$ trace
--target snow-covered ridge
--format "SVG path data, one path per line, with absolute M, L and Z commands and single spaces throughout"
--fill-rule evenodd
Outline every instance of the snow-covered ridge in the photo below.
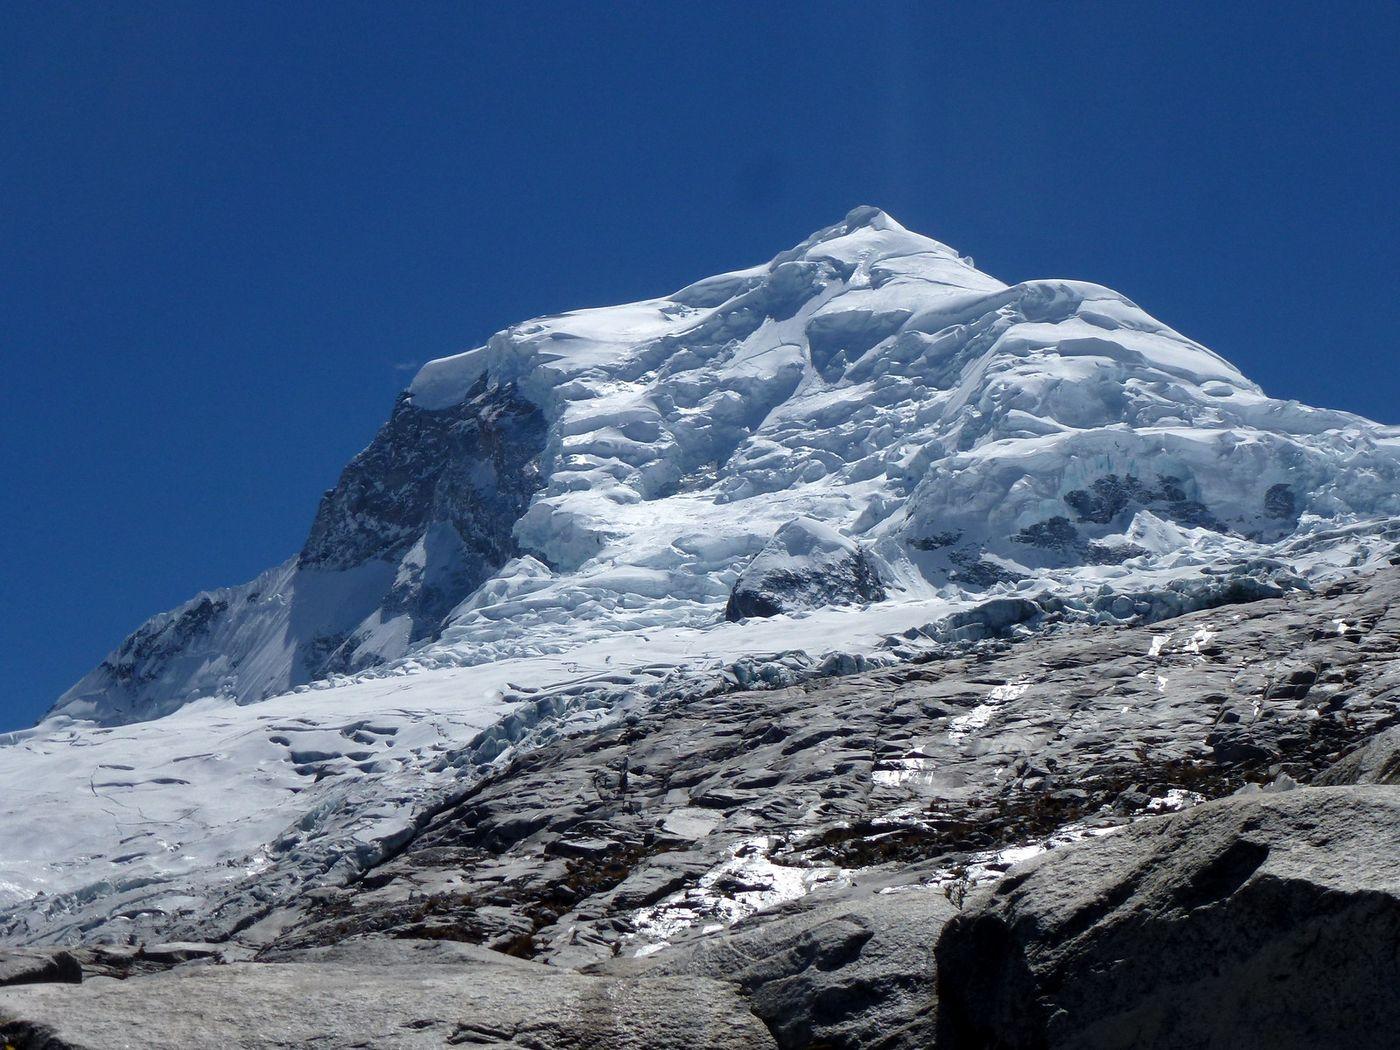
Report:
M 247 585 L 211 593 L 149 622 L 59 702 L 57 712 L 112 723 L 156 716 L 204 695 L 250 702 L 320 678 L 408 661 L 469 664 L 564 651 L 619 632 L 710 626 L 720 618 L 740 570 L 787 522 L 807 517 L 850 538 L 873 560 L 886 601 L 905 602 L 1038 585 L 1048 572 L 1117 578 L 1167 558 L 1212 564 L 1223 544 L 1271 545 L 1297 533 L 1400 512 L 1400 432 L 1349 414 L 1270 399 L 1227 362 L 1102 286 L 1058 279 L 1004 286 L 945 245 L 907 230 L 876 208 L 861 208 L 764 265 L 706 279 L 659 299 L 536 319 L 495 334 L 484 346 L 425 365 L 377 438 L 326 496 L 302 555 Z

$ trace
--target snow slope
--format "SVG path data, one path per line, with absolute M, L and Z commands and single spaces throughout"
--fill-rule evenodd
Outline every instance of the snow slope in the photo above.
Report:
M 58 701 L 48 722 L 0 744 L 1 828 L 13 846 L 0 861 L 0 921 L 15 940 L 167 929 L 249 891 L 249 880 L 333 880 L 387 848 L 471 769 L 560 718 L 588 725 L 646 687 L 692 677 L 830 672 L 901 657 L 899 637 L 943 637 L 922 627 L 989 599 L 1058 593 L 1089 617 L 1119 621 L 1181 611 L 1217 579 L 1324 580 L 1392 557 L 1400 508 L 1400 431 L 1351 415 L 1271 399 L 1224 360 L 1100 285 L 1058 279 L 1005 286 L 945 245 L 906 230 L 882 211 L 862 207 L 766 264 L 707 279 L 658 299 L 531 320 L 494 335 L 484 346 L 424 366 L 374 441 L 325 496 L 301 553 L 248 584 L 207 593 L 147 623 Z M 730 602 L 746 568 L 766 596 L 759 605 Z M 728 608 L 784 612 L 772 618 L 724 622 Z

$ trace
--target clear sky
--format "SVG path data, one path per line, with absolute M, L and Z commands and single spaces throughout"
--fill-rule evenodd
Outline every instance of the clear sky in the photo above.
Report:
M 0 729 L 30 722 L 144 618 L 210 587 L 242 581 L 299 549 L 320 493 L 372 435 L 417 363 L 475 345 L 500 327 L 532 315 L 654 296 L 711 273 L 762 261 L 864 202 L 960 249 L 1002 280 L 1068 276 L 1105 283 L 1231 359 L 1271 393 L 1399 422 L 1396 189 L 1400 3 L 1165 4 L 598 3 L 12 3 L 0 6 L 0 322 L 4 502 L 0 588 Z

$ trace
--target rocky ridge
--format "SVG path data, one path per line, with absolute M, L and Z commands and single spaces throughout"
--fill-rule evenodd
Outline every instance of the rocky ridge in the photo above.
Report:
M 544 424 L 537 409 L 507 386 L 481 383 L 457 403 L 438 410 L 423 410 L 403 396 L 372 443 L 345 468 L 336 487 L 324 493 L 303 549 L 295 557 L 244 585 L 209 592 L 147 622 L 56 703 L 56 714 L 114 724 L 159 717 L 203 696 L 229 696 L 243 702 L 257 701 L 307 683 L 381 664 L 436 634 L 450 610 L 519 553 L 511 530 L 541 484 L 537 464 L 544 440 Z
M 79 954 L 89 973 L 130 977 L 0 991 L 0 1031 L 17 1049 L 97 1047 L 128 1031 L 145 1046 L 423 1046 L 456 1043 L 527 1047 L 1044 1047 L 1177 1046 L 1188 1027 L 1195 1046 L 1315 1046 L 1338 1031 L 1357 1047 L 1382 1046 L 1394 1000 L 1376 992 L 1392 978 L 1400 873 L 1394 866 L 1394 789 L 1385 783 L 1400 707 L 1400 573 L 1390 568 L 1328 587 L 1230 603 L 1144 626 L 1045 625 L 1027 637 L 990 637 L 901 666 L 772 689 L 661 697 L 630 710 L 620 725 L 546 743 L 511 760 L 356 881 L 303 894 L 269 943 L 254 927 L 219 943 Z M 1218 962 L 1201 971 L 1201 943 Z M 1304 782 L 1364 785 L 1299 789 Z M 1209 1008 L 1224 995 L 1239 1011 Z
M 322 893 L 281 941 L 302 947 L 361 932 L 460 939 L 573 965 L 639 952 L 818 893 L 874 878 L 936 885 L 957 896 L 1031 852 L 1255 785 L 1311 781 L 1364 741 L 1400 720 L 1400 573 L 1392 570 L 1313 594 L 1297 593 L 1202 611 L 1143 627 L 1060 626 L 1018 641 L 991 637 L 923 662 L 779 689 L 663 699 L 631 710 L 619 726 L 552 743 L 516 757 L 431 821 L 402 852 L 344 889 Z

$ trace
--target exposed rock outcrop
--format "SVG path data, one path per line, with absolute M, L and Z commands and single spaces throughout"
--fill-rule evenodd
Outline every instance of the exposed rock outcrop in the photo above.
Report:
M 620 959 L 601 968 L 603 972 L 703 976 L 735 984 L 784 1050 L 820 1047 L 830 1050 L 912 1050 L 929 1046 L 932 1039 L 934 994 L 933 937 L 957 910 L 938 886 L 911 885 L 880 889 L 878 883 L 864 890 L 819 896 L 774 915 L 758 915 L 727 932 L 694 939 L 641 960 Z
M 929 661 L 776 689 L 736 690 L 736 675 L 633 708 L 616 727 L 562 739 L 518 755 L 429 822 L 411 843 L 356 883 L 303 899 L 282 943 L 313 946 L 361 932 L 457 938 L 574 966 L 632 953 L 814 893 L 835 893 L 855 869 L 863 886 L 876 868 L 893 881 L 962 884 L 992 877 L 1069 829 L 1078 836 L 1287 776 L 1306 783 L 1395 719 L 1400 672 L 1400 573 L 1390 571 L 1318 594 L 1300 593 L 1221 607 L 1143 627 L 1061 626 L 1008 642 L 993 628 L 1022 621 L 1026 611 L 1007 599 L 964 626 L 972 646 L 930 651 Z
M 545 441 L 545 425 L 538 409 L 510 387 L 480 382 L 457 404 L 434 410 L 419 408 L 405 395 L 369 446 L 348 464 L 335 487 L 324 494 L 300 555 L 244 584 L 202 594 L 174 610 L 152 618 L 55 703 L 54 713 L 117 724 L 159 717 L 200 696 L 223 695 L 247 703 L 335 674 L 374 666 L 404 655 L 411 645 L 437 632 L 450 610 L 517 553 L 512 528 L 540 486 L 538 463 Z
M 810 518 L 800 517 L 785 524 L 741 572 L 728 599 L 724 616 L 732 622 L 749 617 L 766 617 L 820 607 L 858 604 L 884 600 L 885 592 L 873 559 L 863 547 L 827 526 Z
M 948 1046 L 1171 1046 L 1160 1026 L 1181 1024 L 1153 995 L 1201 1006 L 1217 991 L 1251 1020 L 1272 986 L 1274 960 L 1317 949 L 1280 987 L 1300 1007 L 1263 1031 L 1280 1047 L 1305 1046 L 1304 1011 L 1364 1049 L 1370 1045 L 1310 994 L 1383 1017 L 1385 1006 L 1357 999 L 1390 964 L 1364 938 L 1388 935 L 1396 850 L 1393 787 L 1329 788 L 1257 793 L 1348 767 L 1369 778 L 1393 723 L 1400 680 L 1400 573 L 1390 569 L 1316 592 L 1223 588 L 1208 609 L 1137 627 L 1067 622 L 1065 605 L 1006 597 L 929 627 L 921 661 L 837 677 L 783 679 L 781 661 L 733 667 L 627 704 L 616 723 L 521 749 L 401 841 L 360 879 L 275 901 L 252 879 L 248 899 L 178 936 L 235 942 L 83 951 L 89 974 L 130 975 L 128 981 L 0 993 L 15 1047 L 106 1047 L 97 1035 L 157 1019 L 139 1046 L 264 1045 L 269 1034 L 291 1048 L 344 1038 L 392 1048 L 468 1037 L 486 1045 L 880 1047 L 932 1046 L 938 1018 Z M 1021 859 L 1044 851 L 1064 859 L 1013 872 L 1003 895 L 978 896 Z M 1203 1045 L 1251 1046 L 1237 1030 L 1186 1030 Z M 1355 960 L 1334 958 L 1331 930 L 1361 945 Z M 1152 816 L 1214 798 L 1224 801 L 1165 820 Z M 196 1032 L 196 1014 L 231 1019 Z M 530 967 L 487 949 L 549 962 Z M 288 1020 L 290 1002 L 319 1005 Z M 1162 965 L 1185 970 L 1163 986 Z M 938 932 L 964 901 L 945 941 Z M 1111 973 L 1111 994 L 1093 990 Z
M 1223 800 L 1138 824 L 1117 834 L 1034 860 L 982 895 L 947 926 L 936 948 L 939 990 L 939 1045 L 968 1050 L 1243 1048 L 1310 1050 L 1327 1045 L 1367 1050 L 1393 1047 L 1400 1019 L 1400 792 L 1388 786 L 1304 789 Z

